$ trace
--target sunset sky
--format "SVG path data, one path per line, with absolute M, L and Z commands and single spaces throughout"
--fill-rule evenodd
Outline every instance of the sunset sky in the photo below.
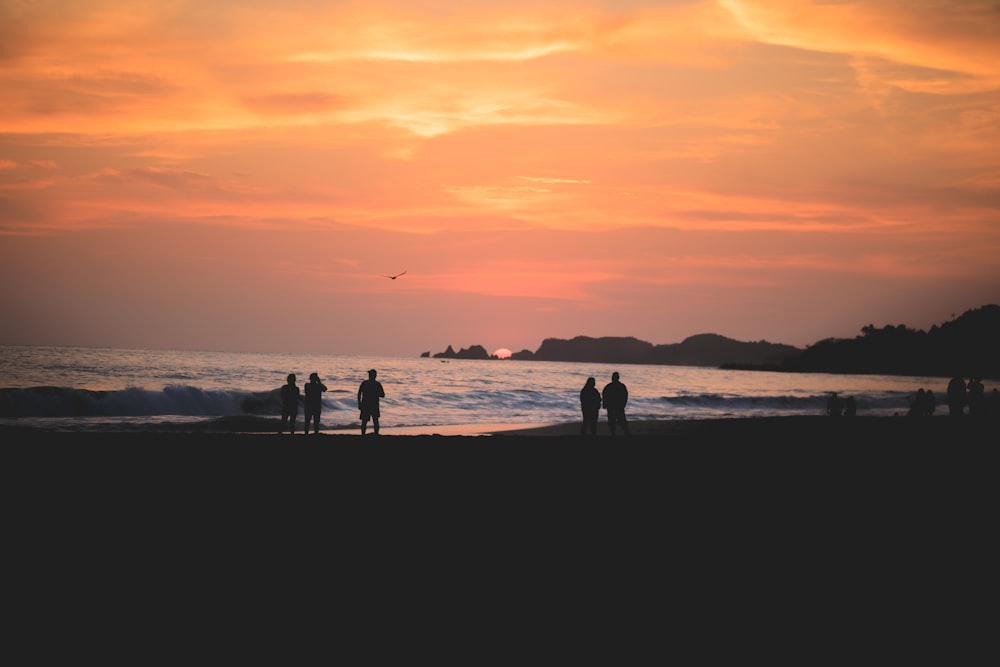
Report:
M 654 343 L 676 343 L 698 332 L 805 346 L 827 337 L 854 337 L 867 324 L 925 328 L 1000 299 L 1000 0 L 660 0 L 460 0 L 339 2 L 320 0 L 0 0 L 0 344 L 52 344 L 410 356 L 469 346 L 536 350 L 546 337 L 633 336 Z

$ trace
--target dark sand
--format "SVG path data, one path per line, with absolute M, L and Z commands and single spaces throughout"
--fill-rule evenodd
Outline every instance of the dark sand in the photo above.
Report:
M 251 470 L 266 476 L 286 470 L 304 478 L 345 475 L 344 471 L 386 476 L 403 475 L 405 484 L 416 478 L 450 480 L 458 473 L 483 479 L 530 476 L 537 471 L 550 471 L 553 485 L 562 482 L 567 470 L 599 478 L 612 472 L 648 482 L 681 483 L 697 475 L 709 483 L 723 483 L 728 474 L 739 484 L 788 477 L 804 482 L 882 474 L 889 483 L 907 469 L 915 475 L 993 475 L 998 457 L 998 423 L 949 418 L 865 417 L 834 419 L 822 416 L 630 422 L 631 436 L 610 436 L 605 422 L 600 423 L 598 436 L 580 436 L 578 423 L 499 431 L 491 435 L 360 435 L 356 432 L 309 434 L 142 432 L 67 433 L 11 428 L 0 428 L 0 449 L 8 474 L 20 465 L 41 474 L 88 472 L 98 477 L 131 467 L 133 474 L 188 476 L 203 470 Z
M 833 635 L 810 645 L 808 654 L 824 654 L 846 634 L 884 637 L 888 622 L 905 613 L 933 628 L 971 608 L 965 593 L 987 594 L 983 578 L 994 571 L 1000 449 L 995 425 L 941 417 L 832 419 L 820 416 L 631 423 L 632 437 L 612 437 L 580 438 L 577 423 L 485 436 L 272 435 L 235 433 L 49 433 L 7 429 L 0 430 L 0 485 L 5 507 L 4 533 L 9 572 L 40 572 L 31 582 L 55 581 L 59 593 L 80 581 L 92 587 L 81 600 L 104 599 L 110 581 L 154 604 L 178 594 L 189 603 L 224 583 L 225 596 L 270 620 L 289 605 L 261 606 L 261 583 L 310 598 L 309 605 L 341 607 L 375 625 L 400 610 L 408 621 L 437 615 L 441 603 L 459 617 L 438 640 L 447 643 L 490 610 L 504 610 L 505 622 L 525 623 L 547 637 L 558 611 L 574 610 L 601 624 L 625 614 L 640 636 L 661 637 L 669 608 L 713 631 L 700 645 L 731 646 L 716 636 L 724 617 L 741 626 L 760 620 L 764 627 L 756 653 L 770 656 L 805 630 L 828 629 Z M 189 607 L 216 622 L 217 605 Z M 897 645 L 922 642 L 912 631 L 897 636 Z M 621 660 L 623 650 L 617 643 L 608 659 Z M 967 618 L 982 625 L 989 618 L 978 613 Z M 564 641 L 590 647 L 580 635 Z
M 981 554 L 992 534 L 1000 501 L 1000 444 L 996 423 L 941 417 L 835 419 L 813 416 L 630 423 L 631 437 L 610 437 L 604 422 L 599 437 L 581 437 L 576 423 L 478 436 L 306 435 L 234 433 L 66 433 L 0 429 L 0 485 L 15 518 L 41 512 L 45 519 L 28 523 L 30 531 L 56 524 L 86 533 L 96 524 L 115 531 L 197 529 L 201 538 L 214 539 L 231 529 L 250 535 L 278 533 L 281 540 L 391 541 L 390 551 L 432 550 L 447 542 L 458 560 L 469 561 L 468 549 L 533 549 L 566 536 L 589 550 L 625 542 L 633 549 L 713 548 L 710 558 L 747 557 L 745 551 L 783 544 L 793 551 L 834 550 L 846 559 L 869 558 L 873 545 L 891 540 L 905 550 L 947 549 Z

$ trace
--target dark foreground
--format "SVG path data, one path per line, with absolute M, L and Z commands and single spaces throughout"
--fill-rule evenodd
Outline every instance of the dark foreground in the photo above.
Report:
M 1000 499 L 1000 444 L 995 423 L 940 417 L 917 419 L 904 417 L 835 419 L 820 416 L 632 423 L 632 436 L 602 436 L 579 437 L 577 423 L 486 436 L 278 435 L 233 433 L 59 433 L 4 430 L 0 454 L 0 485 L 15 516 L 39 512 L 57 521 L 71 516 L 74 527 L 107 520 L 140 529 L 168 520 L 173 528 L 209 527 L 213 532 L 250 524 L 268 533 L 292 531 L 298 540 L 356 533 L 427 545 L 426 540 L 482 539 L 484 534 L 517 532 L 522 539 L 547 540 L 565 530 L 580 530 L 604 540 L 690 540 L 692 530 L 706 540 L 736 540 L 729 548 L 746 548 L 739 542 L 779 530 L 781 539 L 821 539 L 832 548 L 843 548 L 844 531 L 879 540 L 907 531 L 959 549 L 973 548 L 976 541 L 992 534 Z
M 993 637 L 987 612 L 995 581 L 999 451 L 995 425 L 948 419 L 806 417 L 634 424 L 632 437 L 580 438 L 575 424 L 488 436 L 406 436 L 113 433 L 78 434 L 0 431 L 0 489 L 4 506 L 5 557 L 11 581 L 25 582 L 25 593 L 9 604 L 31 619 L 60 610 L 76 625 L 95 616 L 95 600 L 122 610 L 101 655 L 124 636 L 152 626 L 169 628 L 170 640 L 145 641 L 144 651 L 174 643 L 179 621 L 217 631 L 221 619 L 252 617 L 267 632 L 278 617 L 296 617 L 301 633 L 326 638 L 331 625 L 362 632 L 366 652 L 383 645 L 399 651 L 381 632 L 392 625 L 417 629 L 407 650 L 438 656 L 463 646 L 462 661 L 510 646 L 511 637 L 570 647 L 614 663 L 675 656 L 685 636 L 704 662 L 725 662 L 726 651 L 794 664 L 824 657 L 897 661 L 903 646 L 939 662 L 971 662 L 977 638 Z M 259 650 L 243 626 L 229 643 Z M 171 609 L 169 622 L 148 623 L 149 614 Z M 283 642 L 274 657 L 291 650 Z
M 167 482 L 170 486 L 198 484 L 209 488 L 261 484 L 263 490 L 289 485 L 296 492 L 330 492 L 353 487 L 394 489 L 409 487 L 432 491 L 434 483 L 469 486 L 527 484 L 554 490 L 567 486 L 583 491 L 621 485 L 629 493 L 664 493 L 674 489 L 737 488 L 764 490 L 769 484 L 802 485 L 803 490 L 820 485 L 869 484 L 887 489 L 923 478 L 939 487 L 993 475 L 1000 457 L 999 423 L 947 418 L 865 417 L 846 419 L 811 416 L 737 419 L 631 422 L 631 436 L 610 436 L 603 422 L 597 436 L 580 437 L 577 423 L 475 436 L 429 435 L 286 434 L 141 432 L 69 433 L 8 428 L 0 430 L 0 456 L 8 485 L 28 476 L 43 485 L 135 484 L 138 488 Z

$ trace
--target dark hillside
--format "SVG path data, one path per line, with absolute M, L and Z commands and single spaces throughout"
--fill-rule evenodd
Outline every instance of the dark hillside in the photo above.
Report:
M 869 325 L 862 328 L 862 334 L 851 340 L 826 339 L 808 347 L 801 355 L 787 360 L 782 366 L 783 370 L 807 372 L 858 373 L 971 377 L 976 375 L 986 378 L 1000 378 L 1000 305 L 988 305 L 979 309 L 968 311 L 956 319 L 925 331 L 911 329 L 901 325 L 879 328 Z

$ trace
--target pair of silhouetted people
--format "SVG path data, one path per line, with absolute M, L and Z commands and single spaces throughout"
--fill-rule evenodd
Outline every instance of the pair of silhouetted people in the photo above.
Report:
M 844 411 L 844 402 L 835 391 L 831 393 L 827 400 L 826 412 L 828 416 L 835 417 L 839 417 L 843 415 Z
M 986 411 L 986 401 L 985 388 L 979 376 L 971 376 L 967 386 L 962 377 L 955 377 L 950 380 L 947 390 L 947 395 L 949 407 L 949 415 L 954 416 L 963 416 L 965 405 L 969 408 L 968 412 L 969 416 L 982 416 Z
M 932 416 L 936 409 L 936 400 L 932 390 L 920 388 L 917 392 L 908 412 L 908 416 L 923 417 L 928 417 Z
M 584 386 L 580 392 L 580 402 L 583 419 L 581 426 L 581 435 L 591 434 L 596 435 L 599 412 L 602 405 L 607 411 L 608 422 L 611 435 L 615 436 L 618 425 L 627 436 L 629 432 L 624 410 L 628 400 L 628 391 L 625 385 L 620 382 L 620 376 L 617 371 L 612 374 L 611 382 L 607 384 L 600 393 L 596 388 L 596 380 L 592 377 L 587 378 Z
M 372 421 L 374 434 L 379 435 L 379 426 L 380 408 L 379 399 L 385 396 L 383 386 L 376 380 L 377 372 L 374 368 L 368 371 L 368 379 L 362 382 L 359 388 L 357 396 L 361 422 L 361 434 L 366 435 L 368 420 Z
M 856 416 L 856 404 L 853 396 L 848 396 L 845 398 L 841 398 L 836 391 L 831 393 L 827 400 L 826 415 L 833 417 L 839 417 L 843 416 L 850 417 Z
M 282 433 L 287 425 L 290 435 L 295 433 L 295 423 L 302 394 L 296 383 L 296 374 L 288 374 L 286 383 L 280 390 L 281 406 L 281 421 L 278 432 Z M 304 434 L 308 434 L 311 424 L 314 429 L 314 433 L 318 433 L 322 403 L 322 393 L 327 391 L 327 387 L 321 382 L 317 373 L 313 372 L 310 376 L 310 381 L 305 386 L 304 414 L 305 420 Z

